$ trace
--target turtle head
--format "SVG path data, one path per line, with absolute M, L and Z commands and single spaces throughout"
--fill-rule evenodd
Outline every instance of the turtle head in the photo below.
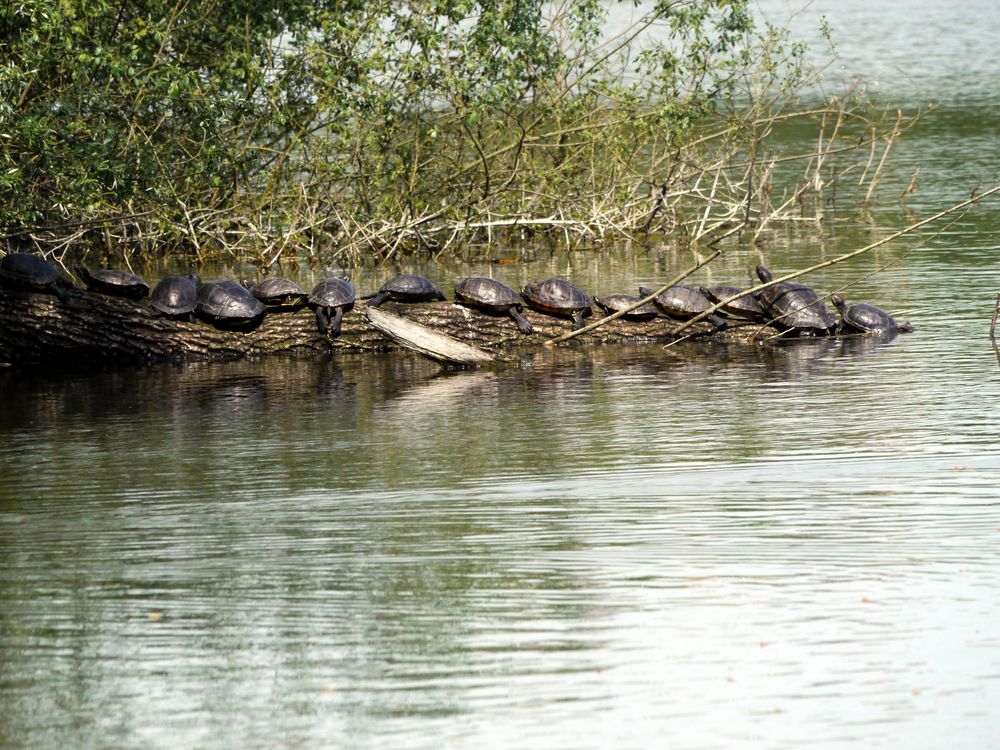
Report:
M 837 294 L 833 294 L 830 298 L 831 301 L 842 315 L 846 312 L 846 304 L 844 300 L 841 296 Z
M 768 268 L 761 264 L 756 266 L 756 273 L 761 282 L 767 283 L 771 281 L 773 277 L 771 273 Z

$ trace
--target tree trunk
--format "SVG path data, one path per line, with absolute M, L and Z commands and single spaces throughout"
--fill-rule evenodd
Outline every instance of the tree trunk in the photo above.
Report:
M 144 300 L 138 302 L 79 289 L 69 289 L 66 303 L 51 294 L 0 287 L 0 364 L 58 363 L 65 366 L 104 363 L 223 360 L 277 353 L 323 354 L 334 350 L 369 351 L 396 349 L 400 346 L 371 325 L 363 313 L 365 303 L 359 300 L 352 311 L 344 316 L 340 335 L 331 337 L 318 333 L 312 309 L 268 314 L 257 328 L 247 331 L 220 330 L 205 321 L 189 322 L 158 317 Z M 447 302 L 406 305 L 388 302 L 384 308 L 470 345 L 496 352 L 539 346 L 545 341 L 570 330 L 573 321 L 527 312 L 535 330 L 531 335 L 521 334 L 510 317 L 492 316 Z M 638 324 L 619 319 L 576 339 L 582 344 L 667 340 L 675 323 L 664 318 Z

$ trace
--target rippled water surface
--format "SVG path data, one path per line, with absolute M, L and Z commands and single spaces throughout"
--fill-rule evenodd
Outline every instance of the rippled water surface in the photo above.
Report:
M 443 375 L 435 365 L 403 355 L 272 360 L 89 373 L 0 373 L 0 748 L 650 748 L 808 747 L 991 748 L 1000 738 L 1000 431 L 1000 364 L 986 334 L 1000 280 L 1000 209 L 994 200 L 913 250 L 913 239 L 809 277 L 821 290 L 835 289 L 897 259 L 896 264 L 844 293 L 875 302 L 916 323 L 918 332 L 888 340 L 860 338 L 752 346 L 730 343 L 585 348 L 526 354 L 519 367 Z M 929 1 L 880 5 L 850 1 L 827 7 L 847 63 L 863 72 L 906 69 L 942 107 L 900 143 L 890 186 L 921 168 L 920 188 L 902 211 L 889 199 L 866 230 L 834 225 L 821 241 L 811 232 L 726 256 L 699 280 L 742 282 L 757 261 L 788 271 L 853 248 L 961 199 L 978 182 L 996 182 L 999 96 L 969 73 L 966 55 L 988 46 L 1000 37 L 997 15 L 983 2 L 960 12 Z M 511 282 L 558 272 L 604 293 L 658 281 L 691 259 L 664 249 L 629 261 L 591 254 L 561 255 L 508 271 Z M 957 12 L 931 57 L 923 54 L 926 26 Z M 877 27 L 889 30 L 885 49 L 871 41 Z

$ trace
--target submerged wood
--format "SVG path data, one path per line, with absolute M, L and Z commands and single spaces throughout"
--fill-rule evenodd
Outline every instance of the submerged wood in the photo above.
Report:
M 314 355 L 337 351 L 380 351 L 398 349 L 398 344 L 371 324 L 365 315 L 366 305 L 360 300 L 344 318 L 340 336 L 330 337 L 318 333 L 313 312 L 309 307 L 292 313 L 269 313 L 255 329 L 243 331 L 221 330 L 203 321 L 181 321 L 156 316 L 146 301 L 134 301 L 80 289 L 68 289 L 65 303 L 48 294 L 0 286 L 0 363 L 47 363 L 68 367 L 102 363 L 227 360 L 281 353 Z M 530 335 L 521 334 L 511 317 L 493 316 L 446 301 L 408 305 L 387 303 L 384 308 L 466 344 L 497 353 L 522 348 L 532 348 L 571 329 L 572 321 L 528 312 L 536 331 Z M 673 322 L 663 318 L 648 322 L 615 321 L 579 338 L 581 344 L 668 341 Z M 736 338 L 747 333 L 744 327 L 714 336 Z M 712 331 L 706 323 L 701 329 L 705 333 Z

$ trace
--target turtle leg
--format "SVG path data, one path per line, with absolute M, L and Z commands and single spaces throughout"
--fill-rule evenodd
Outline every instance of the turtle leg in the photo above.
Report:
M 316 322 L 319 333 L 326 334 L 330 326 L 330 317 L 326 307 L 318 306 L 316 309 L 315 314 Z
M 340 334 L 343 315 L 343 306 L 338 306 L 333 309 L 332 321 L 329 325 L 328 331 L 330 336 L 337 336 Z
M 573 313 L 573 317 L 574 323 L 572 330 L 578 330 L 585 326 L 584 311 L 581 310 Z
M 728 327 L 728 322 L 724 318 L 714 313 L 707 316 L 706 320 L 717 329 L 722 329 Z
M 511 307 L 508 311 L 510 316 L 515 322 L 519 330 L 524 334 L 529 334 L 533 333 L 533 326 L 521 313 L 516 307 Z
M 386 292 L 379 292 L 373 297 L 368 301 L 368 307 L 378 307 L 382 304 L 389 298 L 389 294 Z

